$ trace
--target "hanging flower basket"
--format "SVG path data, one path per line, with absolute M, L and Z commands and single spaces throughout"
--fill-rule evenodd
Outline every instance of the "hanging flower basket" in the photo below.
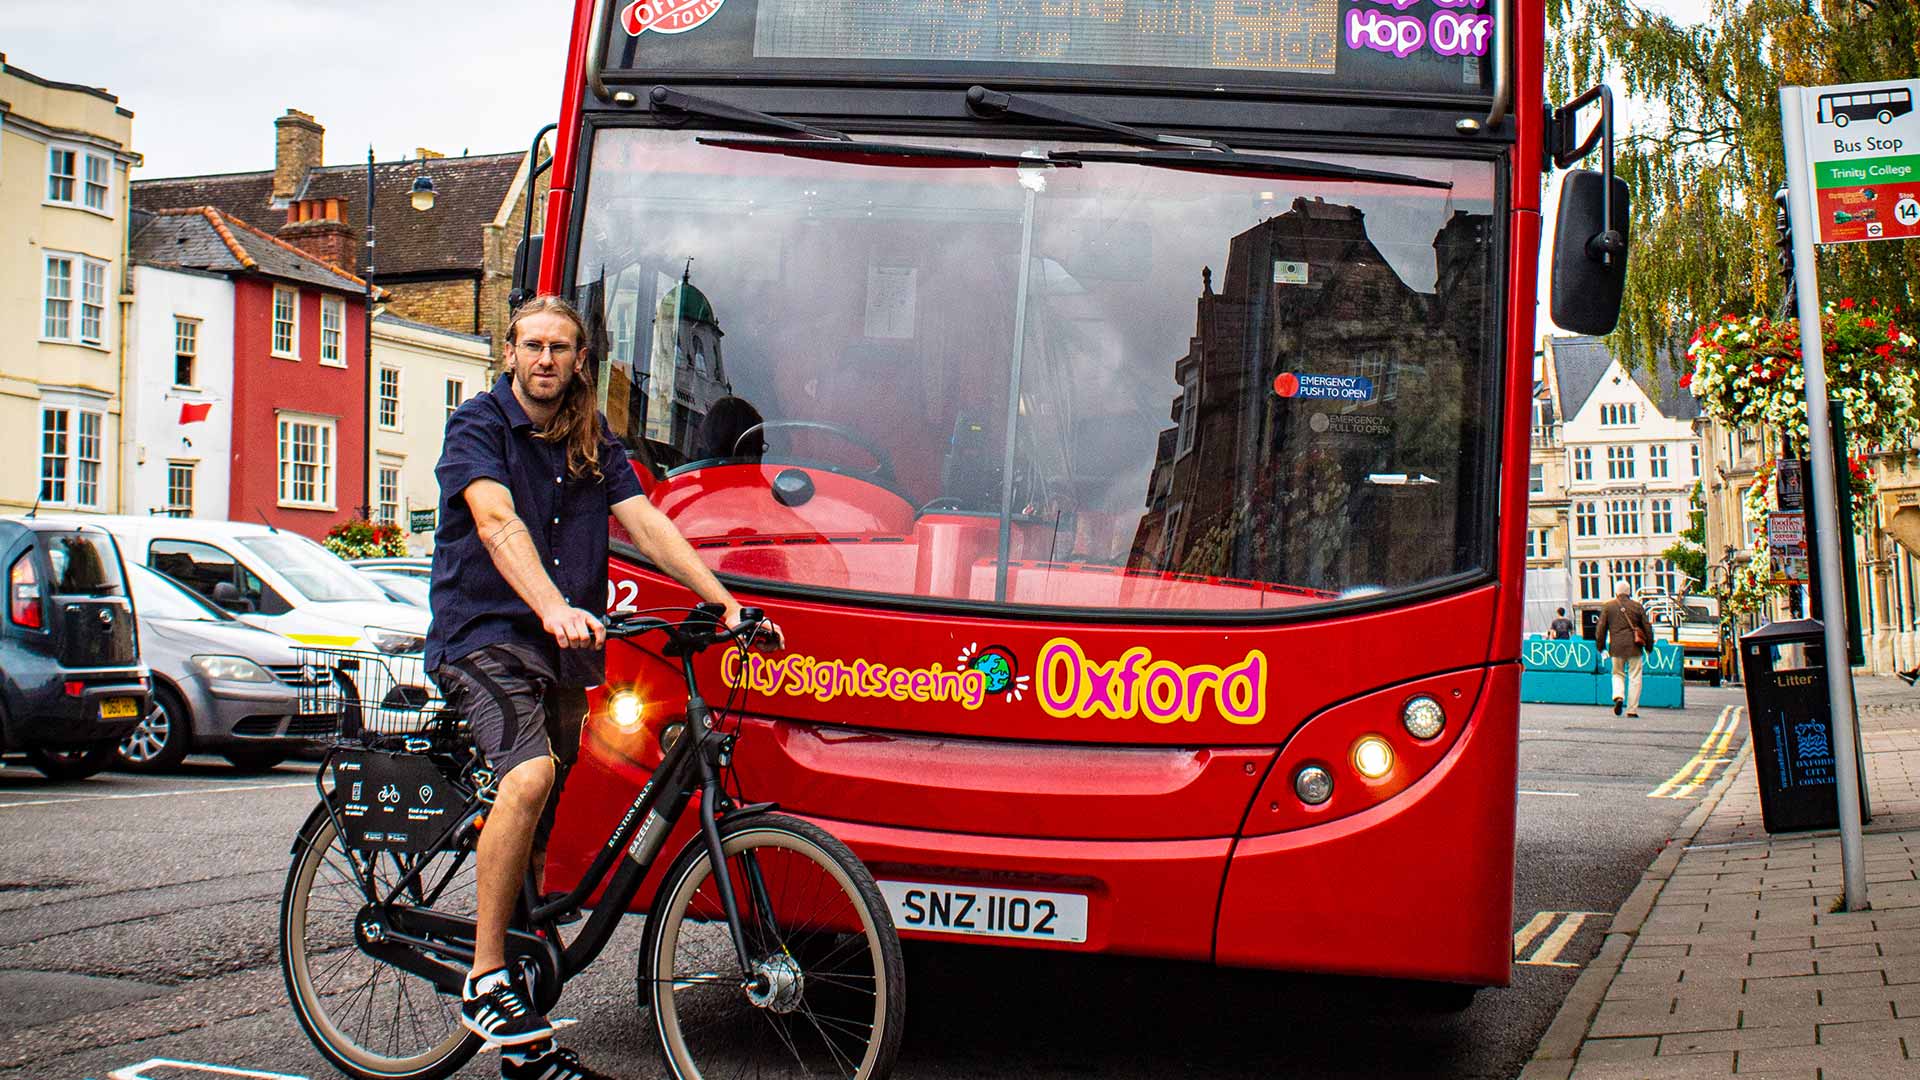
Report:
M 328 533 L 322 544 L 344 559 L 383 557 L 403 557 L 409 554 L 405 535 L 398 525 L 390 523 L 375 524 L 363 519 L 355 519 L 337 523 Z
M 1808 435 L 1804 375 L 1797 320 L 1772 321 L 1761 315 L 1743 319 L 1728 315 L 1699 329 L 1686 350 L 1692 367 L 1679 381 L 1695 395 L 1708 417 L 1732 426 L 1758 425 L 1781 433 L 1788 456 L 1803 455 Z M 1875 301 L 1862 305 L 1849 298 L 1828 305 L 1822 316 L 1828 396 L 1843 403 L 1852 450 L 1903 443 L 1920 425 L 1915 402 L 1920 392 L 1920 353 L 1914 337 Z
M 1849 297 L 1828 305 L 1821 315 L 1828 396 L 1842 403 L 1849 442 L 1847 479 L 1853 498 L 1855 528 L 1864 527 L 1876 480 L 1861 454 L 1873 448 L 1904 444 L 1920 427 L 1920 351 L 1913 336 L 1897 322 L 1897 314 L 1872 301 L 1863 305 Z M 1707 416 L 1729 426 L 1759 426 L 1781 434 L 1785 456 L 1804 456 L 1808 438 L 1804 374 L 1797 319 L 1774 322 L 1761 315 L 1743 319 L 1728 315 L 1699 329 L 1686 350 L 1692 366 L 1679 381 L 1695 395 Z M 1765 530 L 1767 514 L 1779 506 L 1774 464 L 1764 463 L 1743 497 L 1744 519 L 1750 525 L 1746 559 L 1732 566 L 1727 606 L 1732 613 L 1756 610 L 1782 589 L 1774 584 Z

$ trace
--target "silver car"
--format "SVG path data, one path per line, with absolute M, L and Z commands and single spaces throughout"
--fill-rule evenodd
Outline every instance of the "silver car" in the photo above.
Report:
M 301 714 L 299 689 L 320 677 L 304 670 L 290 641 L 246 624 L 167 576 L 137 563 L 127 564 L 144 661 L 151 669 L 153 690 L 148 714 L 119 747 L 119 766 L 146 773 L 175 767 L 188 752 L 218 752 L 240 769 L 266 769 L 335 732 L 338 713 Z

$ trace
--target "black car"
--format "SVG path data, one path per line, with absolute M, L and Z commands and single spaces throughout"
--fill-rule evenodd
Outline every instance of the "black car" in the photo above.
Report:
M 0 571 L 6 578 L 7 610 L 0 622 L 0 752 L 23 752 L 33 765 L 52 779 L 76 779 L 94 774 L 113 763 L 117 746 L 147 712 L 149 686 L 145 669 L 140 666 L 135 618 L 118 547 L 106 530 L 73 522 L 0 517 Z

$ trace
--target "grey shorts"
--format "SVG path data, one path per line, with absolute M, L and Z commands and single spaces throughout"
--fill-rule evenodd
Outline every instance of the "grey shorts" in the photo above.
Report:
M 552 757 L 561 776 L 575 761 L 587 705 L 585 689 L 557 686 L 552 668 L 539 650 L 516 644 L 497 644 L 483 647 L 455 661 L 438 666 L 431 674 L 448 703 L 468 720 L 475 743 L 499 779 L 526 761 L 544 756 Z

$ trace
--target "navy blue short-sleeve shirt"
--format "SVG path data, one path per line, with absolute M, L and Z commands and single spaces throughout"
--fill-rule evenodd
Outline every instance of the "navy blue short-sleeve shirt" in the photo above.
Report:
M 536 428 L 512 392 L 510 375 L 502 375 L 491 390 L 462 404 L 449 419 L 436 472 L 440 494 L 430 591 L 431 619 L 424 660 L 429 671 L 493 643 L 517 643 L 537 648 L 553 660 L 561 686 L 590 686 L 604 681 L 604 652 L 599 650 L 560 649 L 539 619 L 501 575 L 479 534 L 463 492 L 475 480 L 490 479 L 506 486 L 544 566 L 567 603 L 599 617 L 607 609 L 608 518 L 612 506 L 643 493 L 623 447 L 613 438 L 602 416 L 601 478 L 568 476 L 565 445 L 536 437 Z

